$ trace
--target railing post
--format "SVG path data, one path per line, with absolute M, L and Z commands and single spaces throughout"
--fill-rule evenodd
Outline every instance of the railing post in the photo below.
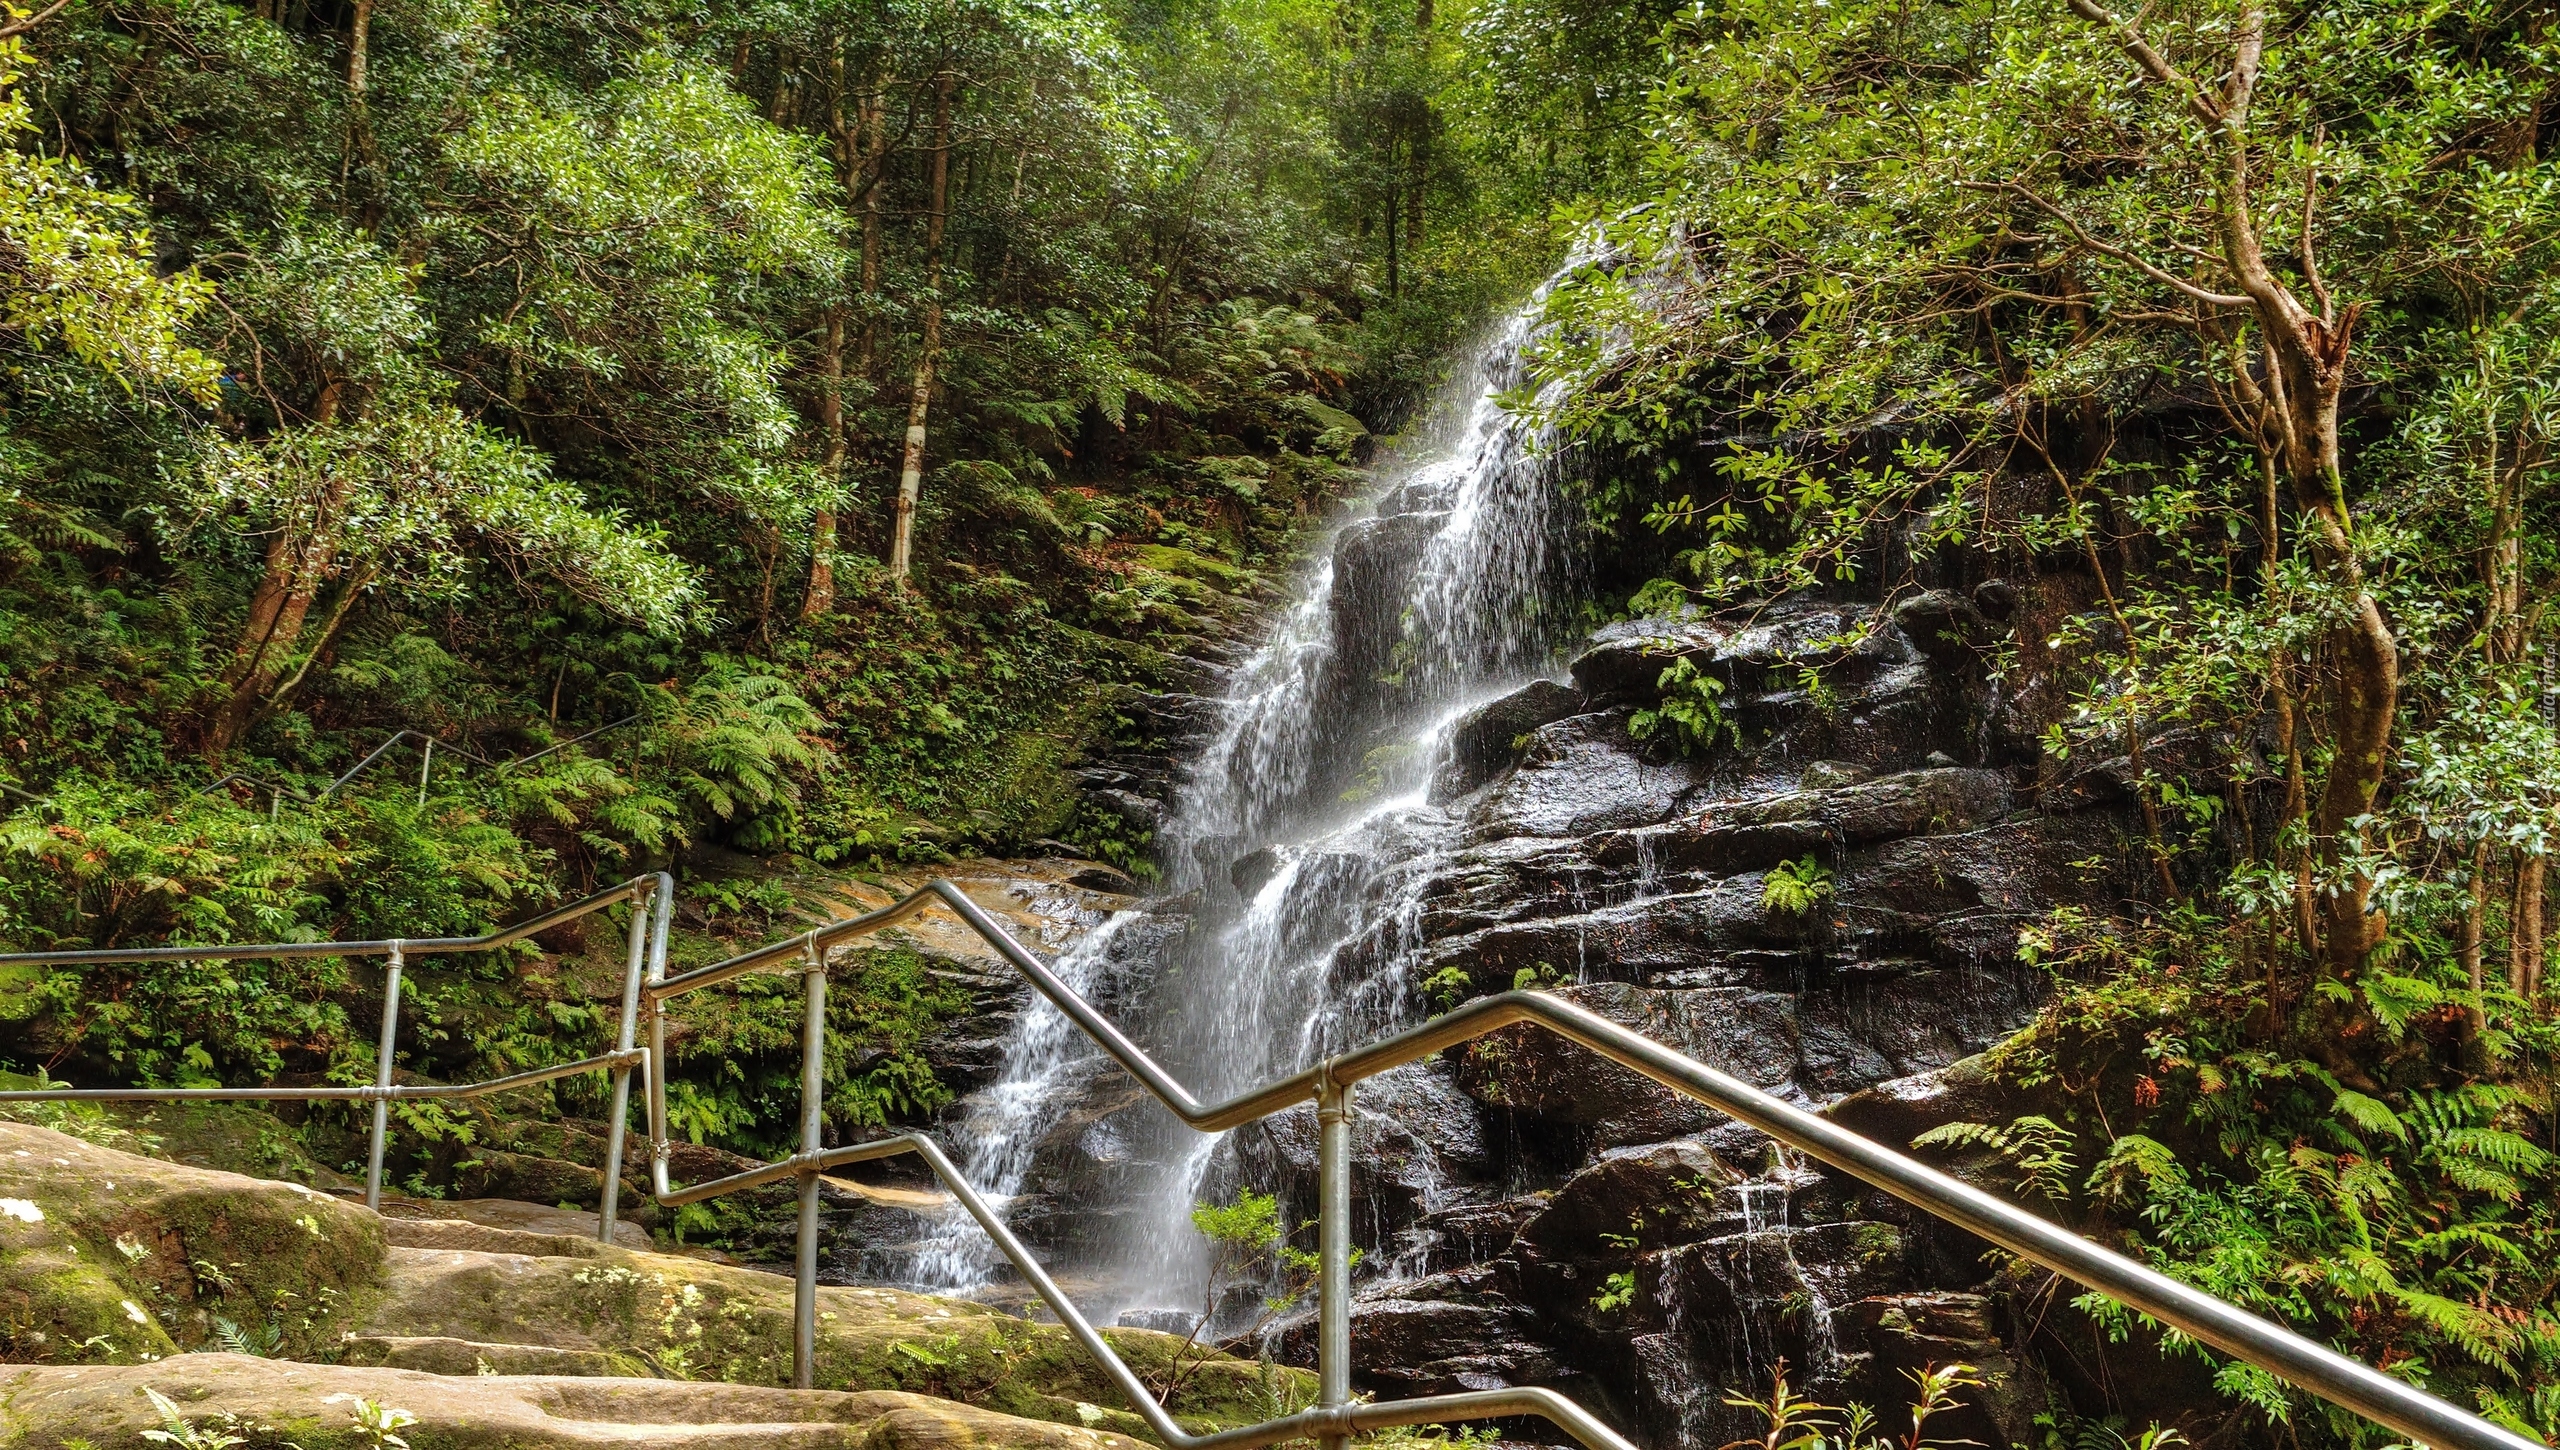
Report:
M 803 972 L 806 1010 L 803 1047 L 801 1153 L 805 1161 L 798 1174 L 799 1212 L 795 1290 L 794 1386 L 801 1389 L 814 1389 L 816 1326 L 816 1277 L 818 1246 L 820 1173 L 815 1161 L 823 1149 L 824 1052 L 827 991 L 824 956 L 812 932 L 806 945 Z
M 367 1208 L 379 1211 L 388 1122 L 388 1108 L 399 1012 L 404 957 L 402 941 L 394 939 L 389 947 L 383 1012 L 374 1085 L 382 1094 L 374 1098 L 370 1138 L 365 1200 Z
M 1320 1126 L 1318 1363 L 1320 1408 L 1336 1408 L 1350 1404 L 1350 1153 L 1353 1086 L 1335 1082 L 1328 1071 L 1318 1078 L 1317 1118 Z M 1347 1435 L 1320 1436 L 1322 1450 L 1347 1450 Z
M 618 1199 L 628 1126 L 631 1065 L 622 1061 L 611 1069 L 611 1100 L 597 1233 L 600 1242 L 610 1243 L 618 1208 Z M 656 889 L 654 883 L 633 892 L 625 980 L 615 1048 L 617 1054 L 632 1051 L 636 1041 L 641 984 Z
M 649 997 L 649 1042 L 646 1069 L 651 1169 L 650 1192 L 661 1198 L 671 1191 L 669 1172 L 670 1145 L 666 1097 L 667 1062 L 665 1036 L 665 1003 L 653 991 Z M 666 980 L 674 884 L 670 874 L 663 872 L 657 874 L 653 905 L 648 980 L 653 988 Z
M 422 760 L 418 788 L 418 803 L 421 807 L 426 803 L 428 786 L 436 740 L 430 735 L 426 740 L 422 752 Z

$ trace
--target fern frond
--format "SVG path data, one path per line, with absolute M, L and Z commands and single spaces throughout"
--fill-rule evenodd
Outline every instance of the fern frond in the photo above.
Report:
M 2334 1109 L 2366 1132 L 2387 1134 L 2404 1143 L 2410 1140 L 2408 1127 L 2389 1106 L 2370 1096 L 2341 1087 L 2337 1092 Z
M 2485 1309 L 2423 1291 L 2403 1288 L 2393 1292 L 2394 1301 L 2481 1364 L 2509 1376 L 2515 1372 L 2510 1357 L 2522 1339 L 2521 1330 Z
M 2445 1133 L 2439 1140 L 2440 1146 L 2449 1151 L 2481 1160 L 2513 1173 L 2530 1176 L 2545 1173 L 2554 1163 L 2554 1155 L 2515 1133 L 2495 1128 L 2459 1128 Z
M 1972 1122 L 1952 1122 L 1929 1130 L 1910 1140 L 1913 1148 L 1943 1148 L 1960 1149 L 1982 1147 L 2004 1152 L 2012 1145 L 2009 1136 L 2003 1129 L 1987 1124 Z
M 2464 1190 L 2486 1194 L 2512 1205 L 2522 1197 L 2522 1185 L 2515 1177 L 2460 1155 L 2438 1158 L 2436 1165 L 2445 1177 Z
M 2417 1235 L 2402 1241 L 2402 1247 L 2415 1254 L 2444 1257 L 2465 1247 L 2483 1248 L 2507 1262 L 2522 1267 L 2530 1262 L 2530 1255 L 2491 1225 L 2476 1223 L 2459 1223 L 2443 1229 Z

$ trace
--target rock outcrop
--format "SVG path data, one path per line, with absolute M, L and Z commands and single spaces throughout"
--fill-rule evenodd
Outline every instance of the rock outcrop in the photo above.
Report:
M 451 1375 L 399 1368 L 294 1363 L 231 1353 L 189 1354 L 152 1364 L 86 1367 L 0 1365 L 0 1450 L 147 1450 L 146 1434 L 179 1431 L 234 1435 L 260 1446 L 289 1442 L 306 1450 L 380 1450 L 357 1416 L 360 1402 L 400 1412 L 412 1420 L 395 1431 L 413 1450 L 614 1450 L 633 1445 L 700 1450 L 1138 1450 L 1132 1439 L 1087 1427 L 1028 1421 L 954 1402 L 898 1392 L 793 1391 L 751 1386 L 523 1375 L 465 1369 Z M 163 1396 L 167 1412 L 144 1393 Z
M 792 1283 L 753 1269 L 599 1243 L 587 1234 L 535 1231 L 579 1222 L 565 1213 L 527 1229 L 452 1219 L 388 1218 L 308 1188 L 143 1158 L 38 1128 L 0 1122 L 0 1359 L 41 1365 L 178 1367 L 224 1360 L 202 1383 L 226 1407 L 272 1420 L 283 1411 L 255 1396 L 287 1381 L 240 1377 L 267 1357 L 445 1374 L 689 1379 L 771 1387 L 791 1378 Z M 826 1390 L 900 1390 L 910 1399 L 959 1400 L 994 1415 L 959 1420 L 992 1444 L 1004 1438 L 987 1427 L 1009 1415 L 1083 1430 L 1140 1431 L 1144 1426 L 1064 1331 L 979 1304 L 871 1288 L 822 1287 L 816 1382 Z M 1237 1423 L 1270 1391 L 1257 1367 L 1218 1356 L 1186 1374 L 1174 1408 L 1197 1424 Z M 1167 1382 L 1180 1339 L 1150 1330 L 1108 1330 L 1114 1348 L 1152 1382 Z M 67 1394 L 84 1369 L 66 1368 L 23 1383 Z M 1046 1429 L 1020 1431 L 1019 1444 L 1048 1444 Z M 654 1423 L 647 1398 L 630 1422 Z M 262 1358 L 202 1354 L 247 1348 Z M 811 1410 L 781 1418 L 840 1418 Z M 8 1413 L 28 1414 L 23 1393 Z
M 1431 804 L 1459 822 L 1453 844 L 1424 855 L 1389 944 L 1358 937 L 1335 949 L 1338 983 L 1400 960 L 1415 998 L 1443 1005 L 1521 985 L 1540 985 L 1773 1093 L 1821 1108 L 1899 1148 L 1933 1124 L 2000 1109 L 2002 1095 L 1969 1060 L 2028 1020 L 2044 986 L 2016 957 L 2018 931 L 2061 904 L 2108 910 L 2133 890 L 2124 796 L 2097 765 L 2061 773 L 2041 757 L 2021 695 L 1992 688 L 1985 657 L 2007 625 L 2057 608 L 2033 586 L 2000 590 L 1988 606 L 1948 590 L 1903 597 L 1886 608 L 1804 597 L 1725 615 L 1612 623 L 1591 635 L 1563 680 L 1534 681 L 1459 719 L 1430 781 Z M 1973 1244 L 1923 1214 L 1779 1150 L 1755 1130 L 1525 1026 L 1456 1049 L 1364 1102 L 1354 1200 L 1375 1238 L 1352 1318 L 1359 1381 L 1382 1396 L 1535 1384 L 1564 1389 L 1659 1447 L 1713 1446 L 1765 1428 L 1724 1398 L 1764 1392 L 1779 1361 L 1819 1397 L 1897 1405 L 1920 1364 L 1968 1361 L 1986 1376 L 1952 1431 L 1992 1445 L 2033 1439 L 2046 1388 Z M 1333 561 L 1342 669 L 1379 665 L 1390 647 L 1358 592 L 1384 593 L 1428 530 L 1411 513 L 1347 531 Z M 1069 1247 L 1108 1210 L 1109 1183 L 1061 1138 L 1026 1216 Z M 1313 1192 L 1312 1124 L 1291 1113 L 1246 1131 L 1248 1172 L 1303 1205 Z M 1635 728 L 1681 663 L 1718 687 L 1714 739 Z M 1136 1099 L 1106 1073 L 1058 1132 L 1074 1137 Z M 1233 885 L 1248 897 L 1278 868 L 1268 849 L 1233 862 Z M 1310 1326 L 1293 1323 L 1276 1341 L 1286 1358 L 1309 1362 Z M 2058 665 L 2023 643 L 2046 702 Z
M 2000 1093 L 1968 1059 L 2025 1022 L 2042 983 L 2015 960 L 2018 930 L 2060 904 L 2110 908 L 2130 889 L 2121 794 L 2055 791 L 2035 753 L 2003 748 L 1979 653 L 2002 629 L 1968 598 L 1929 593 L 1885 611 L 1804 599 L 1740 615 L 1608 625 L 1572 662 L 1572 686 L 1540 685 L 1489 706 L 1463 728 L 1439 783 L 1469 829 L 1422 892 L 1414 987 L 1445 1001 L 1533 982 L 1785 1098 L 1820 1106 L 1898 1148 L 1933 1124 L 1998 1109 Z M 1361 1373 L 1381 1393 L 1534 1382 L 1580 1394 L 1659 1446 L 1714 1445 L 1764 1428 L 1723 1398 L 1764 1392 L 1778 1360 L 1823 1398 L 1898 1404 L 1909 1368 L 1961 1359 L 1985 1372 L 1958 1431 L 1990 1445 L 2032 1438 L 2044 1391 L 1973 1248 L 1920 1213 L 1778 1150 L 1753 1130 L 1526 1026 L 1450 1051 L 1443 1068 L 1482 1114 L 1492 1162 L 1436 1190 L 1397 1262 L 1426 1272 L 1364 1284 L 1354 1318 Z M 1631 733 L 1632 711 L 1653 706 L 1664 671 L 1680 660 L 1720 683 L 1724 737 L 1691 753 Z

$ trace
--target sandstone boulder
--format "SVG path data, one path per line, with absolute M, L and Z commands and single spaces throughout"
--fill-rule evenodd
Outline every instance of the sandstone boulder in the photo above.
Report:
M 1085 1426 L 1041 1423 L 907 1393 L 809 1391 L 648 1380 L 436 1374 L 398 1368 L 303 1364 L 232 1354 L 188 1354 L 145 1365 L 89 1367 L 0 1366 L 0 1446 L 10 1450 L 60 1450 L 85 1444 L 101 1450 L 148 1450 L 145 1432 L 167 1430 L 166 1416 L 143 1391 L 163 1395 L 188 1428 L 248 1435 L 256 1444 L 288 1440 L 306 1450 L 370 1450 L 374 1443 L 356 1420 L 359 1400 L 407 1412 L 416 1422 L 399 1432 L 415 1450 L 618 1450 L 636 1444 L 675 1450 L 968 1450 L 997 1446 L 1037 1450 L 1138 1450 L 1137 1441 Z
M 299 1185 L 254 1179 L 118 1152 L 41 1128 L 0 1121 L 0 1357 L 17 1360 L 162 1358 L 213 1340 L 219 1318 L 292 1352 L 316 1352 L 337 1339 L 344 1313 L 373 1283 L 386 1251 L 382 1221 L 374 1214 Z

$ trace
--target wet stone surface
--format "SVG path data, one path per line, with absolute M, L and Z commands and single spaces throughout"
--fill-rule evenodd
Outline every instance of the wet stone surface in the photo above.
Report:
M 1146 990 L 1201 994 L 1241 902 L 1275 890 L 1349 905 L 1267 926 L 1310 962 L 1294 989 L 1353 1024 L 1399 1024 L 1486 992 L 1541 986 L 1746 1081 L 1900 1146 L 1926 1127 L 2006 1107 L 1970 1059 L 2024 1023 L 2042 998 L 2041 978 L 2015 959 L 2018 928 L 2063 904 L 2109 909 L 2130 891 L 2125 796 L 2100 761 L 2063 773 L 2035 753 L 2033 708 L 2060 695 L 1995 689 L 1982 664 L 2007 619 L 2062 608 L 2036 585 L 2005 586 L 1990 609 L 1960 590 L 1927 591 L 1888 608 L 1804 599 L 1723 617 L 1614 623 L 1570 650 L 1567 676 L 1515 686 L 1448 715 L 1429 760 L 1389 762 L 1420 801 L 1351 831 L 1299 840 L 1243 832 L 1182 909 L 1131 929 L 1111 954 L 1189 963 Z M 1778 1361 L 1816 1398 L 1897 1405 L 1906 1369 L 1962 1357 L 1990 1381 L 1947 1425 L 1988 1445 L 2030 1437 L 2043 1391 L 1979 1259 L 1979 1246 L 1870 1190 L 1788 1156 L 1754 1131 L 1534 1028 L 1511 1028 L 1361 1088 L 1353 1190 L 1362 1262 L 1352 1318 L 1358 1386 L 1384 1398 L 1532 1384 L 1565 1389 L 1661 1450 L 1704 1450 L 1764 1428 L 1723 1398 L 1763 1392 Z M 1031 1144 L 1013 1222 L 1066 1266 L 1146 1237 L 1127 1199 L 1160 1189 L 1180 1139 L 1148 1136 L 1135 1094 L 1108 1072 L 1079 1082 Z M 1450 518 L 1448 489 L 1433 484 L 1336 541 L 1329 643 L 1310 676 L 1365 702 L 1317 730 L 1319 756 L 1365 742 L 1397 662 L 1409 583 Z M 1290 1223 L 1313 1217 L 1317 1139 L 1311 1113 L 1295 1110 L 1241 1131 L 1199 1192 L 1273 1191 Z M 1732 733 L 1691 753 L 1629 731 L 1668 666 L 1682 659 L 1721 682 Z M 1165 775 L 1106 760 L 1094 765 L 1088 796 L 1114 810 L 1115 790 L 1166 803 Z M 1164 739 L 1202 740 L 1210 712 L 1168 699 L 1156 708 Z M 1303 1311 L 1269 1331 L 1275 1355 L 1312 1364 L 1312 1325 Z M 1004 1022 L 954 1040 L 954 1060 L 979 1075 Z M 1266 1000 L 1257 1031 L 1313 1030 Z M 1372 788 L 1337 760 L 1346 802 Z

